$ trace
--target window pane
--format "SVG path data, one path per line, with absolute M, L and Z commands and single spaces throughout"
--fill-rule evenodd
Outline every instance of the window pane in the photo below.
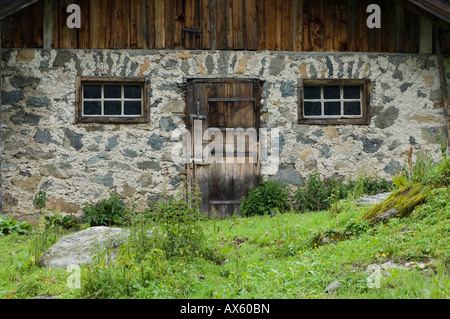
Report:
M 86 115 L 101 115 L 101 101 L 84 101 L 83 104 L 83 114 Z
M 321 102 L 304 102 L 304 115 L 307 116 L 318 116 L 322 115 L 321 106 Z
M 340 99 L 340 86 L 324 86 L 324 99 Z
M 341 103 L 339 102 L 325 102 L 324 105 L 324 115 L 341 115 Z
M 99 85 L 83 85 L 83 97 L 87 99 L 100 99 L 101 97 L 101 86 Z
M 304 99 L 320 99 L 321 97 L 321 87 L 319 86 L 304 86 Z
M 121 98 L 121 85 L 104 85 L 104 98 Z
M 104 115 L 121 115 L 121 101 L 105 101 L 104 104 Z
M 344 115 L 361 115 L 361 103 L 359 102 L 344 102 Z
M 140 115 L 142 114 L 141 103 L 140 101 L 125 101 L 124 104 L 124 114 L 127 115 Z
M 124 98 L 141 98 L 142 86 L 138 85 L 125 85 L 124 88 Z
M 346 86 L 342 89 L 344 90 L 344 95 L 343 93 L 344 99 L 360 99 L 360 93 L 361 89 L 360 86 Z

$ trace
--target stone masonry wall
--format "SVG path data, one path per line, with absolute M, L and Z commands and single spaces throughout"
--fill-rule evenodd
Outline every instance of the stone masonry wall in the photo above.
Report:
M 175 190 L 183 179 L 183 167 L 173 162 L 171 134 L 177 127 L 184 127 L 184 96 L 180 86 L 189 78 L 209 77 L 214 78 L 258 78 L 264 81 L 262 96 L 262 126 L 280 129 L 281 154 L 279 167 L 262 165 L 263 179 L 277 179 L 295 186 L 302 186 L 313 171 L 318 170 L 324 177 L 357 178 L 359 174 L 389 178 L 406 163 L 405 153 L 413 144 L 415 153 L 429 151 L 436 160 L 440 158 L 440 134 L 445 132 L 445 119 L 439 87 L 439 76 L 436 56 L 423 54 L 380 54 L 318 53 L 253 51 L 193 51 L 59 50 L 17 50 L 3 49 L 1 65 L 3 79 L 2 96 L 2 146 L 3 206 L 5 214 L 36 224 L 38 214 L 32 203 L 34 195 L 40 190 L 46 191 L 49 198 L 49 208 L 75 214 L 79 213 L 83 202 L 105 198 L 115 191 L 121 198 L 143 205 Z M 75 124 L 75 79 L 77 75 L 88 76 L 149 76 L 151 83 L 150 122 L 145 124 Z M 371 81 L 371 124 L 360 126 L 345 125 L 333 126 L 297 125 L 297 79 L 302 78 L 343 78 L 358 79 L 368 77 Z

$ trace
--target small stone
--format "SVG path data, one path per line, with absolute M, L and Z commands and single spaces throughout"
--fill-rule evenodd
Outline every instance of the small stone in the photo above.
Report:
M 338 290 L 342 285 L 343 284 L 338 281 L 335 281 L 331 283 L 324 289 L 325 294 L 326 293 L 336 293 Z
M 152 170 L 159 171 L 161 168 L 158 162 L 154 161 L 145 161 L 137 163 L 138 168 L 142 170 Z
M 28 63 L 32 61 L 34 59 L 35 55 L 35 51 L 34 50 L 30 50 L 26 49 L 28 50 L 19 50 L 17 55 L 16 57 L 16 61 L 19 62 L 24 62 Z
M 302 177 L 298 171 L 296 170 L 292 164 L 281 164 L 276 175 L 275 176 L 271 176 L 270 175 L 269 180 L 274 181 L 278 181 L 282 184 L 288 184 L 296 186 L 302 186 L 306 185 Z
M 72 167 L 69 163 L 52 163 L 40 167 L 40 174 L 43 176 L 51 176 L 62 179 L 67 179 L 73 176 Z
M 212 74 L 214 70 L 214 63 L 213 59 L 211 55 L 208 55 L 205 61 L 205 64 L 207 71 L 208 74 Z
M 363 148 L 364 152 L 370 153 L 374 153 L 379 150 L 380 147 L 382 146 L 383 142 L 381 139 L 376 138 L 370 139 L 365 137 L 361 137 L 361 141 L 363 142 Z
M 40 79 L 35 77 L 29 77 L 25 76 L 18 74 L 20 75 L 15 75 L 10 78 L 9 80 L 12 86 L 16 88 L 22 88 L 28 86 L 30 86 L 36 84 L 40 82 Z
M 64 131 L 64 135 L 63 144 L 66 149 L 70 146 L 74 148 L 74 149 L 78 151 L 79 150 L 83 147 L 82 139 L 84 135 L 80 133 L 76 133 L 67 128 L 64 128 L 63 131 Z
M 391 218 L 395 217 L 397 214 L 397 209 L 395 208 L 391 208 L 385 212 L 378 215 L 373 218 L 373 222 L 384 221 Z
M 23 100 L 24 99 L 24 95 L 22 90 L 15 90 L 13 91 L 3 91 L 1 92 L 2 96 L 2 104 L 5 105 L 14 105 Z
M 149 139 L 147 143 L 151 148 L 155 150 L 159 150 L 164 146 L 165 142 L 166 141 L 162 138 L 154 134 Z
M 399 111 L 396 107 L 392 106 L 391 106 L 388 108 L 378 116 L 376 117 L 374 122 L 376 127 L 383 129 L 392 126 L 397 118 L 398 118 L 399 113 Z
M 384 167 L 383 171 L 387 173 L 388 174 L 393 175 L 397 174 L 395 173 L 401 170 L 401 165 L 398 161 L 394 160 L 392 160 Z
M 42 130 L 37 130 L 34 137 L 34 141 L 37 143 L 45 144 L 48 145 L 51 143 L 57 144 L 56 143 L 52 138 L 50 131 L 48 129 L 44 129 Z
M 24 180 L 14 179 L 11 180 L 12 185 L 20 187 L 24 189 L 25 190 L 32 192 L 36 191 L 38 185 L 42 178 L 42 176 L 31 176 Z
M 162 117 L 159 122 L 159 126 L 161 129 L 162 130 L 167 132 L 175 130 L 177 127 L 171 117 Z
M 413 83 L 405 83 L 401 85 L 400 88 L 399 88 L 402 93 L 406 91 L 409 87 L 411 87 Z
M 125 157 L 134 158 L 137 156 L 137 152 L 129 149 L 125 149 L 123 153 L 123 154 Z
M 35 114 L 31 113 L 27 113 L 25 112 L 21 109 L 18 113 L 15 114 L 10 117 L 11 121 L 15 124 L 29 124 L 33 126 L 37 126 L 41 118 L 41 117 Z
M 110 171 L 103 175 L 99 175 L 95 176 L 93 181 L 98 184 L 104 185 L 104 186 L 108 187 L 112 187 L 114 183 L 113 173 Z
M 327 126 L 325 129 L 327 134 L 330 139 L 338 138 L 339 137 L 339 133 L 336 127 L 332 126 Z
M 110 151 L 119 145 L 117 136 L 113 136 L 109 138 L 108 139 L 108 143 L 105 149 L 105 151 Z
M 272 75 L 280 75 L 284 69 L 285 67 L 285 61 L 284 57 L 275 57 L 277 58 L 273 58 L 270 62 L 269 69 L 269 74 Z
M 27 98 L 26 104 L 27 106 L 34 107 L 45 107 L 50 105 L 50 99 L 46 97 L 40 98 L 33 97 L 28 99 Z
M 304 144 L 315 144 L 318 142 L 314 140 L 304 135 L 306 134 L 303 133 L 298 133 L 296 138 L 297 142 Z
M 281 84 L 280 88 L 281 94 L 282 97 L 286 97 L 295 96 L 295 89 L 293 84 L 292 81 L 283 81 Z

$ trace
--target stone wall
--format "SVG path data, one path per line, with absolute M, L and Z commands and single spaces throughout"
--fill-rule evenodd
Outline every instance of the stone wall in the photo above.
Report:
M 365 54 L 331 53 L 218 51 L 34 50 L 2 50 L 2 68 L 3 79 L 2 96 L 3 172 L 3 212 L 35 224 L 38 214 L 32 203 L 34 195 L 40 190 L 46 191 L 49 198 L 49 208 L 71 213 L 79 213 L 82 203 L 108 197 L 114 191 L 122 198 L 142 205 L 176 189 L 183 178 L 183 168 L 172 161 L 171 151 L 174 144 L 171 140 L 171 132 L 178 127 L 185 127 L 183 122 L 185 103 L 181 85 L 189 78 L 208 77 L 215 78 L 229 77 L 258 78 L 265 81 L 262 93 L 262 119 L 263 127 L 280 129 L 281 155 L 279 167 L 262 165 L 264 179 L 277 179 L 295 186 L 302 185 L 313 171 L 317 170 L 325 177 L 355 178 L 360 174 L 389 178 L 406 163 L 405 153 L 412 144 L 416 153 L 429 151 L 436 159 L 440 158 L 440 133 L 445 131 L 445 119 L 439 87 L 439 77 L 436 55 Z M 88 76 L 147 76 L 151 79 L 150 124 L 75 124 L 75 79 L 77 75 Z M 302 78 L 369 78 L 371 82 L 371 125 L 319 126 L 297 124 L 297 79 Z

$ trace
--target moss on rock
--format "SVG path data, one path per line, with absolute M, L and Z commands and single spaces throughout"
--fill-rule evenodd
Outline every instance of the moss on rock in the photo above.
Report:
M 395 217 L 399 218 L 408 216 L 413 211 L 415 207 L 425 202 L 426 198 L 431 192 L 432 187 L 419 183 L 413 183 L 405 186 L 394 192 L 382 202 L 378 204 L 374 204 L 364 215 L 360 217 L 357 221 L 366 221 L 370 223 L 374 223 Z

